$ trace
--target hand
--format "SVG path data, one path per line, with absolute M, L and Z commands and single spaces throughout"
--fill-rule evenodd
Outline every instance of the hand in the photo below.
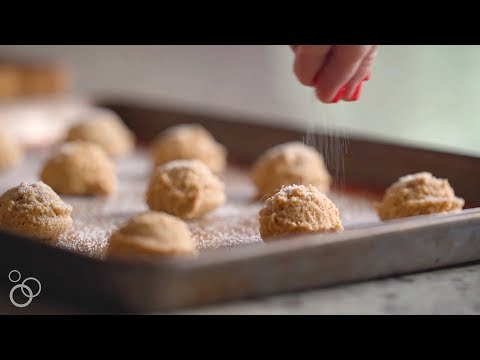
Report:
M 360 94 L 362 82 L 369 79 L 373 64 L 378 52 L 378 46 L 374 45 L 292 45 L 291 47 L 295 53 L 294 73 L 302 84 L 308 86 L 315 87 L 317 96 L 319 100 L 325 103 L 334 103 L 340 100 L 351 101 L 357 101 Z

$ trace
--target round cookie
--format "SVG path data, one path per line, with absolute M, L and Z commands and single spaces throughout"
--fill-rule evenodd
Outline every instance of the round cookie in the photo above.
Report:
M 85 114 L 81 120 L 70 128 L 66 136 L 66 141 L 72 141 L 81 140 L 95 143 L 101 147 L 110 156 L 115 158 L 125 155 L 133 150 L 135 146 L 135 138 L 133 134 L 122 121 L 118 115 L 111 111 L 106 109 L 97 109 Z
M 200 217 L 207 213 L 224 204 L 226 198 L 224 185 L 210 170 L 204 163 L 198 160 L 177 160 L 158 166 L 150 181 L 146 197 L 147 204 L 151 210 L 162 211 L 169 213 L 184 219 L 188 219 Z
M 9 169 L 13 167 L 21 160 L 23 156 L 23 152 L 21 148 L 8 137 L 4 132 L 0 130 L 0 171 Z
M 113 162 L 100 146 L 93 143 L 82 141 L 76 141 L 69 143 L 63 144 L 56 153 L 55 153 L 46 161 L 40 174 L 41 180 L 50 186 L 57 192 L 61 194 L 72 195 L 108 195 L 112 193 L 116 190 L 117 181 Z
M 403 176 L 386 190 L 382 201 L 374 204 L 379 217 L 383 220 L 387 220 L 412 216 L 455 211 L 461 210 L 464 205 L 464 199 L 455 196 L 454 190 L 446 179 L 439 179 L 427 172 Z
M 277 192 L 284 186 L 296 184 L 303 185 L 314 185 L 322 192 L 329 192 L 331 181 L 331 177 L 327 169 L 322 155 L 314 148 L 299 142 L 290 142 L 272 147 L 265 152 L 257 159 L 252 168 L 251 177 L 257 188 L 257 197 L 260 198 L 270 196 Z
M 293 233 L 314 233 L 335 232 L 343 230 L 339 211 L 335 205 L 328 199 L 326 195 L 320 192 L 317 187 L 310 185 L 306 186 L 302 185 L 290 185 L 283 188 L 273 196 L 267 199 L 265 205 L 259 212 L 260 232 L 262 239 L 266 241 L 273 240 L 278 236 Z
M 144 256 L 166 256 L 193 255 L 197 254 L 196 246 L 186 223 L 179 219 L 171 215 L 160 212 L 149 212 L 134 217 L 124 224 L 110 236 L 107 252 L 108 257 L 122 258 L 126 259 L 131 258 L 136 258 Z
M 202 161 L 209 167 L 211 171 L 217 174 L 222 172 L 226 165 L 227 152 L 224 146 L 218 143 L 208 131 L 200 125 L 196 124 L 183 124 L 169 128 L 158 135 L 153 144 L 153 155 L 156 166 L 175 160 L 186 159 L 196 159 Z
M 71 227 L 73 222 L 71 217 L 72 207 L 61 200 L 61 199 L 50 187 L 42 182 L 32 183 L 33 184 L 22 183 L 18 186 L 10 189 L 0 196 L 0 229 L 16 233 L 41 239 L 54 239 Z

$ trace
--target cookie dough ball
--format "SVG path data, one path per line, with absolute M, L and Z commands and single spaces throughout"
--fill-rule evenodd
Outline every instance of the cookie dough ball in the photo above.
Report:
M 10 169 L 16 165 L 21 160 L 23 156 L 23 152 L 19 146 L 2 131 L 0 129 L 0 171 Z
M 135 145 L 135 138 L 133 134 L 122 121 L 118 115 L 111 111 L 106 109 L 97 109 L 85 114 L 83 119 L 75 125 L 70 128 L 66 137 L 66 141 L 70 141 L 81 140 L 95 143 L 104 149 L 110 156 L 115 158 L 125 155 L 133 150 Z
M 454 191 L 447 180 L 435 178 L 431 173 L 425 172 L 409 175 L 402 177 L 387 189 L 385 193 L 382 201 L 374 204 L 380 218 L 384 220 L 436 213 L 441 213 L 461 210 L 464 205 L 464 200 L 455 196 Z
M 296 184 L 316 186 L 320 192 L 329 192 L 331 181 L 331 177 L 325 165 L 323 157 L 316 149 L 299 142 L 290 142 L 272 147 L 268 150 L 257 159 L 253 166 L 251 175 L 257 189 L 258 198 L 270 196 L 277 192 L 284 186 Z
M 107 252 L 108 257 L 122 258 L 126 259 L 131 258 L 137 258 L 145 256 L 164 256 L 195 255 L 197 252 L 195 243 L 185 222 L 171 215 L 160 212 L 149 212 L 134 217 L 124 224 L 111 235 Z
M 93 143 L 81 141 L 74 142 L 63 144 L 58 151 L 45 163 L 40 175 L 42 180 L 60 194 L 73 195 L 109 195 L 115 191 L 117 182 L 114 165 L 112 161 L 102 148 Z
M 32 183 L 33 184 L 24 183 L 9 190 L 0 196 L 0 229 L 16 233 L 41 239 L 54 239 L 67 230 L 72 226 L 72 219 L 71 217 L 72 207 L 61 200 L 61 198 L 47 185 L 42 182 Z
M 200 217 L 205 214 L 224 204 L 226 199 L 224 185 L 210 170 L 204 163 L 198 160 L 176 160 L 158 167 L 151 179 L 147 193 L 147 204 L 151 210 L 162 211 L 169 213 L 184 219 L 188 219 Z
M 267 200 L 264 206 L 259 212 L 260 232 L 262 239 L 266 241 L 273 240 L 278 236 L 293 233 L 316 233 L 335 232 L 343 230 L 341 222 L 339 210 L 326 195 L 320 192 L 317 187 L 310 185 L 306 186 L 302 185 L 292 185 L 281 188 L 281 190 Z
M 202 161 L 209 167 L 211 171 L 217 174 L 222 172 L 226 165 L 227 152 L 224 146 L 215 141 L 212 135 L 203 127 L 197 124 L 182 124 L 168 129 L 161 133 L 154 142 L 153 151 L 154 160 L 156 166 L 175 160 L 186 159 L 196 159 Z

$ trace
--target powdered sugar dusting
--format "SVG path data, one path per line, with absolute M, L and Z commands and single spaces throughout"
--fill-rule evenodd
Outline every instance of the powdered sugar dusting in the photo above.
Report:
M 291 185 L 283 186 L 280 191 L 280 194 L 287 196 L 293 191 L 300 188 L 301 189 L 308 195 L 312 195 L 319 192 L 318 191 L 317 189 L 311 185 L 301 185 L 293 184 Z
M 259 234 L 258 213 L 261 207 L 260 203 L 238 203 L 228 203 L 221 208 L 207 215 L 203 218 L 195 221 L 190 221 L 189 225 L 194 238 L 197 242 L 199 250 L 209 250 L 224 247 L 231 247 L 253 243 L 262 242 Z
M 331 191 L 328 193 L 319 192 L 332 201 L 339 210 L 342 224 L 345 229 L 352 228 L 358 225 L 376 223 L 380 221 L 372 205 L 372 198 L 359 194 L 345 193 L 338 191 Z M 318 190 L 311 185 L 294 185 L 283 186 L 277 195 L 288 198 L 298 190 L 304 191 L 306 195 L 311 195 L 318 194 Z M 266 200 L 265 204 L 272 204 L 273 200 L 273 196 Z
M 410 182 L 419 178 L 424 178 L 429 179 L 433 178 L 432 174 L 428 172 L 422 172 L 414 174 L 409 174 L 401 177 L 398 179 L 398 183 L 406 183 Z
M 133 154 L 117 161 L 116 169 L 119 180 L 119 189 L 113 196 L 104 198 L 61 196 L 64 201 L 73 206 L 72 217 L 74 221 L 73 227 L 58 240 L 56 245 L 65 249 L 96 257 L 102 257 L 107 246 L 109 235 L 131 217 L 148 210 L 144 200 L 152 165 L 148 151 L 138 151 Z M 248 169 L 230 166 L 220 178 L 226 183 L 227 200 L 226 204 L 200 219 L 187 221 L 199 250 L 208 251 L 223 248 L 230 248 L 243 245 L 261 243 L 259 232 L 258 213 L 264 203 L 254 201 L 255 190 L 249 178 Z M 337 192 L 332 192 L 326 195 L 339 207 L 343 224 L 346 229 L 361 223 L 378 221 L 369 198 Z M 50 153 L 48 150 L 28 154 L 21 165 L 9 172 L 0 173 L 0 193 L 23 182 L 36 182 L 42 165 Z
M 207 167 L 201 161 L 193 159 L 183 159 L 179 160 L 176 160 L 168 162 L 160 166 L 161 169 L 166 170 L 176 169 L 185 168 L 189 168 L 193 166 L 198 166 L 199 163 L 201 167 L 202 166 L 203 166 Z

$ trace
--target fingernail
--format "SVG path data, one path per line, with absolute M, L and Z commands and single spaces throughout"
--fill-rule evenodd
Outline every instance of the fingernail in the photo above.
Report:
M 353 93 L 352 99 L 353 101 L 357 101 L 359 99 L 361 92 L 362 87 L 362 83 L 360 83 L 355 90 L 354 95 Z
M 335 97 L 332 101 L 332 103 L 336 103 L 340 101 L 340 98 L 341 100 L 346 90 L 346 87 L 342 87 L 339 91 Z
M 364 79 L 363 81 L 367 81 L 370 80 L 371 74 L 369 73 Z

